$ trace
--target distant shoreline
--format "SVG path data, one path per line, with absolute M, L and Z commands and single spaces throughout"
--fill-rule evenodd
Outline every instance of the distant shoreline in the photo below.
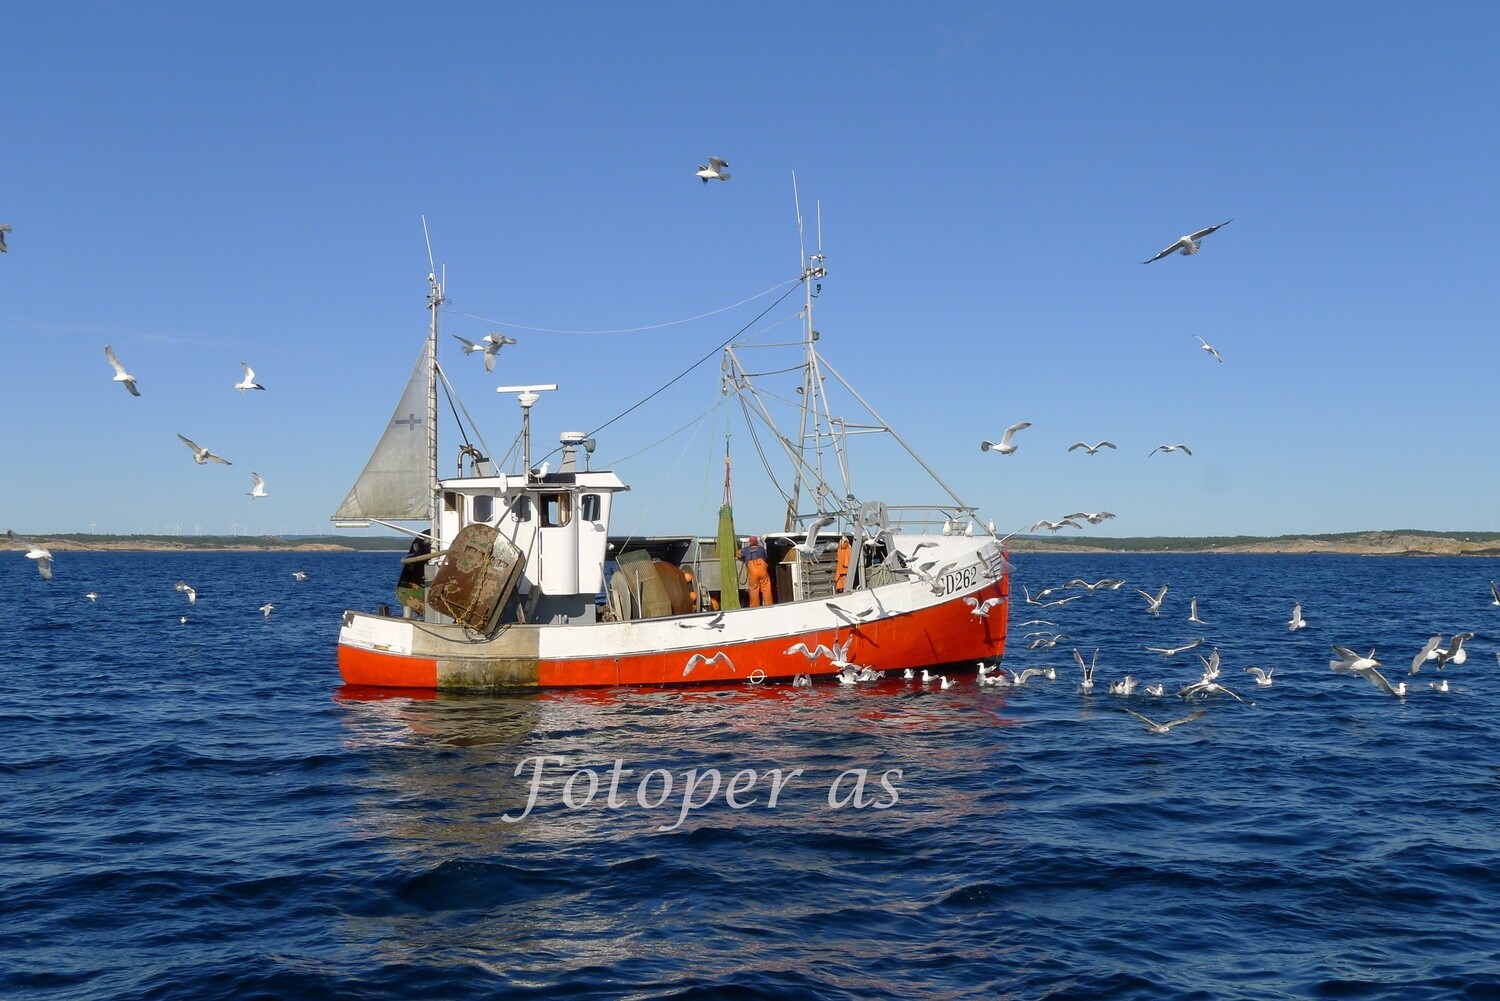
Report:
M 1005 542 L 1012 553 L 1080 553 L 1333 554 L 1396 556 L 1500 556 L 1500 532 L 1439 532 L 1419 530 L 1394 530 L 1315 535 L 1180 537 L 1108 537 L 1073 534 L 1053 536 L 1013 536 Z M 165 552 L 176 551 L 267 552 L 405 552 L 409 541 L 403 537 L 355 536 L 260 537 L 198 536 L 125 536 L 62 534 L 25 536 L 35 543 L 58 552 L 71 551 Z

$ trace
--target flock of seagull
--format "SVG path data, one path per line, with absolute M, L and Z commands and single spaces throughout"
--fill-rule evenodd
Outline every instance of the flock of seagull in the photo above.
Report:
M 1169 686 L 1164 680 L 1143 684 L 1130 673 L 1107 683 L 1095 683 L 1100 651 L 1097 647 L 1088 658 L 1075 646 L 1071 652 L 1081 677 L 1076 691 L 1087 696 L 1105 692 L 1124 699 L 1136 696 L 1138 690 L 1157 700 L 1173 695 L 1191 704 L 1203 704 L 1217 696 L 1246 705 L 1254 704 L 1222 679 L 1223 664 L 1219 650 L 1213 646 L 1207 655 L 1195 652 L 1202 670 L 1188 682 Z M 1402 700 L 1414 692 L 1417 683 L 1409 682 L 1430 662 L 1438 673 L 1449 665 L 1461 665 L 1466 661 L 1473 632 L 1464 631 L 1445 639 L 1442 635 L 1433 635 L 1413 657 L 1407 679 L 1393 684 L 1380 672 L 1374 649 L 1364 656 L 1335 643 L 1331 671 L 1365 679 L 1380 691 Z M 810 663 L 824 657 L 838 672 L 834 679 L 843 686 L 880 681 L 895 674 L 855 664 L 848 659 L 852 638 L 834 646 L 793 644 L 784 653 L 804 656 Z M 1104 590 L 1119 591 L 1127 581 L 1105 578 L 1091 582 L 1076 578 L 1033 594 L 1023 586 L 1025 604 L 1041 609 L 1058 608 Z M 1025 686 L 1034 679 L 1057 680 L 1057 665 L 1028 666 L 1020 671 L 980 661 L 974 680 L 980 689 L 1011 689 Z M 1204 716 L 1201 708 L 1181 717 L 1161 722 L 1124 704 L 1120 708 L 1143 723 L 1148 733 L 1160 735 Z M 907 669 L 900 677 L 925 689 L 932 684 L 944 692 L 960 684 L 955 678 Z M 1039 628 L 1023 635 L 1029 649 L 1051 649 L 1072 638 L 1063 633 Z M 1141 646 L 1168 661 L 1203 647 L 1208 639 L 1199 636 L 1171 646 Z M 1146 603 L 1143 611 L 1159 619 L 1170 587 L 1164 583 L 1154 591 L 1133 589 Z M 1275 668 L 1253 664 L 1242 667 L 1258 689 L 1271 688 L 1276 682 Z M 1295 603 L 1285 624 L 1290 634 L 1309 627 L 1300 603 Z M 1190 599 L 1187 621 L 1201 626 L 1209 624 L 1201 615 L 1196 595 Z M 985 616 L 1001 599 L 983 602 L 969 598 L 974 615 Z M 1452 692 L 1448 677 L 1441 675 L 1427 686 L 1438 693 Z M 1034 618 L 1016 625 L 1057 627 L 1053 620 Z M 1500 585 L 1490 581 L 1491 605 L 1500 608 Z M 791 683 L 795 687 L 811 687 L 811 674 L 798 674 Z M 1053 594 L 1075 589 L 1082 592 L 1047 601 Z
M 141 396 L 137 378 L 129 372 L 120 360 L 110 344 L 105 344 L 104 351 L 108 362 L 115 372 L 112 381 L 121 383 L 128 393 L 135 398 Z M 232 465 L 230 461 L 193 441 L 179 432 L 176 436 L 190 449 L 195 464 L 204 465 L 209 463 Z M 266 387 L 256 381 L 255 371 L 245 362 L 241 360 L 242 376 L 240 381 L 233 384 L 233 388 L 240 394 L 250 390 L 265 391 Z M 252 489 L 246 493 L 252 500 L 268 497 L 265 481 L 258 473 L 252 471 Z
M 1231 220 L 1180 237 L 1177 241 L 1143 263 L 1149 264 L 1173 254 L 1192 256 L 1200 251 L 1202 239 L 1228 224 Z M 979 448 L 986 453 L 992 451 L 1000 455 L 1013 455 L 1019 447 L 1014 439 L 1017 433 L 1031 427 L 1031 422 L 1023 421 L 1008 426 L 998 441 L 982 440 Z M 1117 450 L 1118 446 L 1111 440 L 1102 440 L 1092 444 L 1079 440 L 1068 446 L 1066 450 L 1070 452 L 1081 449 L 1090 457 L 1104 448 Z M 1031 533 L 1043 528 L 1055 532 L 1064 527 L 1082 528 L 1070 520 L 1076 516 L 1070 515 L 1056 521 L 1041 520 L 1031 527 Z M 1181 452 L 1189 457 L 1194 453 L 1186 443 L 1162 443 L 1153 448 L 1148 454 Z M 1222 364 L 1225 360 L 1220 352 L 1200 336 L 1196 335 L 1202 349 Z

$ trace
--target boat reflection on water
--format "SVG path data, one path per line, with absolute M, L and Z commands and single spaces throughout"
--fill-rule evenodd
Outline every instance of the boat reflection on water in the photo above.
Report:
M 709 903 L 740 911 L 767 935 L 829 908 L 827 898 L 803 899 L 789 887 L 807 867 L 905 857 L 917 846 L 947 844 L 952 831 L 980 816 L 1001 825 L 1009 799 L 1025 794 L 1026 770 L 992 771 L 1009 738 L 1004 698 L 972 687 L 944 692 L 890 679 L 858 687 L 780 685 L 544 691 L 507 696 L 343 688 L 336 697 L 346 748 L 356 750 L 355 795 L 349 826 L 365 857 L 368 896 L 347 913 L 341 935 L 351 947 L 372 950 L 381 964 L 407 964 L 459 953 L 505 982 L 548 973 L 548 955 L 586 956 L 595 965 L 629 964 L 638 953 L 644 906 L 656 932 L 653 951 L 681 940 L 684 962 L 694 962 L 695 922 Z M 737 776 L 741 786 L 733 807 L 725 792 Z M 721 780 L 710 796 L 710 772 Z

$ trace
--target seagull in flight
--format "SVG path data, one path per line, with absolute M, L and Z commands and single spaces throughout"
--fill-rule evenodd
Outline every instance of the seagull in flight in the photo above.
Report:
M 1204 712 L 1200 710 L 1186 717 L 1164 723 L 1159 723 L 1140 713 L 1126 707 L 1120 707 L 1125 711 L 1145 723 L 1147 732 L 1159 735 L 1168 733 L 1172 727 L 1193 721 L 1203 716 Z
M 4 234 L 12 231 L 11 225 L 7 223 L 5 224 L 0 224 L 0 253 L 8 253 L 8 248 L 5 242 Z
M 1200 336 L 1195 335 L 1200 340 L 1202 349 L 1210 354 L 1222 364 L 1224 360 L 1218 350 L 1216 349 Z
M 492 373 L 494 369 L 497 355 L 500 349 L 507 345 L 517 344 L 516 339 L 494 332 L 488 334 L 477 343 L 457 335 L 452 335 L 463 344 L 462 350 L 465 355 L 478 352 L 483 352 L 486 371 Z
M 1437 669 L 1442 670 L 1447 663 L 1463 664 L 1467 658 L 1467 652 L 1464 648 L 1464 643 L 1473 637 L 1473 632 L 1465 632 L 1454 635 L 1448 646 L 1444 649 L 1436 651 Z
M 1490 585 L 1493 597 L 1491 605 L 1500 606 L 1500 587 L 1497 587 L 1496 581 L 1491 581 Z
M 267 620 L 275 606 L 269 602 L 259 607 L 264 616 Z
M 971 608 L 971 615 L 977 618 L 986 619 L 993 608 L 1002 603 L 1003 599 L 999 597 L 991 597 L 981 602 L 972 596 L 968 596 L 963 599 Z
M 1257 685 L 1261 687 L 1270 687 L 1273 683 L 1273 676 L 1274 668 L 1265 669 L 1255 666 L 1245 667 L 1245 671 L 1255 676 Z
M 1156 617 L 1160 617 L 1161 604 L 1168 589 L 1168 585 L 1163 585 L 1155 596 L 1154 596 L 1142 589 L 1136 588 L 1137 592 L 1147 600 L 1148 604 L 1148 613 Z
M 248 390 L 265 390 L 264 386 L 256 382 L 254 372 L 246 362 L 242 361 L 241 364 L 244 374 L 243 379 L 234 386 L 237 392 L 242 393 Z
M 1206 640 L 1202 636 L 1183 645 L 1169 648 L 1155 648 L 1143 645 L 1143 649 L 1161 654 L 1165 657 L 1169 658 L 1198 646 Z
M 1079 687 L 1079 691 L 1085 694 L 1091 693 L 1094 687 L 1093 674 L 1097 664 L 1098 648 L 1094 651 L 1092 661 L 1086 664 L 1079 650 L 1075 648 L 1073 654 L 1083 674 L 1083 680 Z
M 817 541 L 819 532 L 835 522 L 836 516 L 828 515 L 820 518 L 812 523 L 807 529 L 805 541 L 796 544 L 792 547 L 805 556 L 811 557 L 816 555 L 819 551 Z M 781 538 L 791 542 L 790 536 L 784 535 L 778 535 L 771 538 Z
M 127 391 L 133 396 L 139 397 L 140 393 L 137 387 L 135 378 L 126 370 L 113 351 L 111 346 L 106 344 L 104 349 L 107 359 L 116 372 L 112 381 L 123 383 Z
M 1295 632 L 1296 630 L 1307 627 L 1307 623 L 1302 615 L 1302 607 L 1299 603 L 1295 603 L 1292 612 L 1291 617 L 1288 621 L 1289 631 Z
M 1016 432 L 1031 427 L 1031 421 L 1014 424 L 1007 428 L 999 442 L 994 442 L 987 440 L 981 442 L 981 451 L 988 451 L 993 450 L 1002 455 L 1010 455 L 1016 451 L 1017 447 L 1012 440 Z
M 1028 531 L 1033 533 L 1042 528 L 1045 528 L 1055 533 L 1064 527 L 1071 527 L 1082 530 L 1082 526 L 1070 518 L 1064 518 L 1054 522 L 1044 519 L 1038 520 Z
M 1409 675 L 1416 675 L 1425 661 L 1437 658 L 1437 649 L 1442 641 L 1442 635 L 1436 635 L 1429 638 L 1422 648 L 1413 659 Z
M 697 652 L 690 657 L 683 671 L 684 678 L 689 674 L 700 664 L 706 663 L 710 664 L 721 661 L 729 667 L 731 671 L 738 672 L 728 655 L 721 650 L 715 652 L 711 658 Z
M 184 581 L 180 580 L 174 585 L 174 589 L 185 594 L 190 604 L 195 604 L 197 595 L 196 590 Z
M 1068 447 L 1067 451 L 1070 452 L 1080 448 L 1084 449 L 1088 455 L 1094 455 L 1102 448 L 1106 447 L 1112 450 L 1117 448 L 1116 444 L 1107 440 L 1102 440 L 1094 445 L 1090 445 L 1083 441 L 1076 442 Z
M 1116 517 L 1113 513 L 1107 511 L 1095 512 L 1097 513 L 1077 512 L 1065 516 L 1065 521 L 1077 519 L 1081 518 L 1094 525 L 1098 525 L 1103 521 L 1113 519 Z
M 728 181 L 731 175 L 726 169 L 730 165 L 724 160 L 715 156 L 709 156 L 707 165 L 700 164 L 695 174 L 705 185 L 710 180 Z
M 201 465 L 211 462 L 228 465 L 232 463 L 225 459 L 200 446 L 193 441 L 178 433 L 177 437 L 189 447 L 194 452 L 194 461 Z
M 1104 578 L 1092 584 L 1081 579 L 1070 580 L 1063 587 L 1082 587 L 1090 593 L 1102 588 L 1116 590 L 1125 583 L 1124 580 Z
M 1365 678 L 1386 694 L 1404 698 L 1407 684 L 1403 682 L 1393 687 L 1386 678 L 1378 671 L 1379 661 L 1374 658 L 1374 649 L 1366 656 L 1361 656 L 1349 649 L 1334 644 L 1333 649 L 1340 659 L 1330 661 L 1330 667 L 1334 672 L 1355 674 Z
M 88 600 L 92 602 L 96 602 L 98 598 L 98 593 L 90 591 L 85 596 Z
M 49 550 L 17 535 L 12 530 L 7 530 L 6 535 L 10 541 L 24 545 L 27 549 L 26 558 L 36 561 L 36 566 L 40 576 L 44 580 L 50 580 L 53 575 L 52 565 L 53 559 Z
M 1198 616 L 1197 599 L 1195 595 L 1190 601 L 1190 614 L 1189 621 L 1198 624 L 1208 624 Z
M 1230 219 L 1224 222 L 1181 237 L 1174 243 L 1143 263 L 1147 264 L 1152 263 L 1174 253 L 1179 253 L 1185 256 L 1195 255 L 1199 252 L 1201 240 L 1234 220 Z
M 268 496 L 265 487 L 265 481 L 258 473 L 252 472 L 253 484 L 252 489 L 246 493 L 253 499 L 258 498 L 264 498 Z
M 296 581 L 300 582 L 306 580 L 307 574 L 305 571 L 293 571 L 292 575 Z
M 1152 455 L 1159 451 L 1166 453 L 1173 452 L 1179 450 L 1190 456 L 1192 455 L 1191 449 L 1185 444 L 1177 443 L 1179 444 L 1162 444 L 1153 449 L 1148 455 Z

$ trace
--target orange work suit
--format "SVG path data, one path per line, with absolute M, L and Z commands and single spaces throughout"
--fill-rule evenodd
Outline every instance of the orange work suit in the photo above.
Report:
M 750 607 L 773 604 L 771 585 L 766 551 L 762 545 L 752 544 L 741 548 L 737 554 L 746 564 L 748 599 Z

